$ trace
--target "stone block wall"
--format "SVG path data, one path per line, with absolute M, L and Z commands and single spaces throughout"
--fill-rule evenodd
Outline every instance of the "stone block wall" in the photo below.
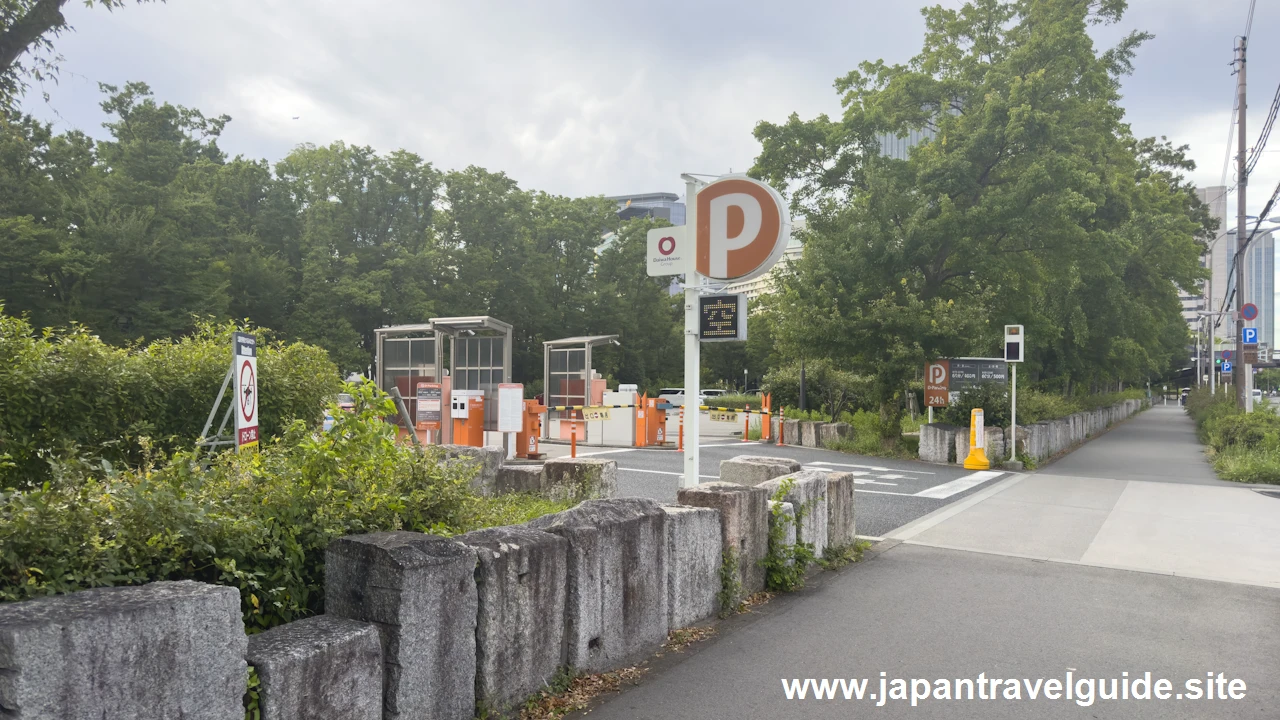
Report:
M 831 472 L 826 474 L 827 488 L 827 542 L 829 546 L 838 548 L 852 545 L 856 538 L 855 513 L 855 476 L 847 472 Z
M 791 444 L 799 444 L 805 447 L 816 448 L 821 447 L 820 440 L 819 427 L 822 423 L 814 421 L 799 421 L 799 443 L 788 441 Z
M 380 633 L 384 664 L 383 689 L 384 718 L 390 720 L 426 717 L 463 720 L 474 716 L 475 702 L 477 596 L 475 577 L 476 550 L 447 539 L 411 532 L 397 531 L 339 538 L 329 546 L 326 556 L 326 614 L 373 623 Z
M 770 493 L 771 498 L 782 489 L 787 488 L 781 499 L 792 506 L 797 522 L 796 533 L 798 541 L 811 544 L 816 557 L 822 557 L 827 545 L 828 508 L 827 503 L 827 473 L 823 471 L 809 470 L 802 471 L 768 481 L 759 486 Z
M 713 616 L 718 611 L 721 586 L 720 572 L 723 560 L 720 513 L 717 509 L 676 505 L 663 505 L 662 510 L 666 513 L 668 572 L 668 626 L 672 629 L 686 627 Z
M 819 446 L 828 447 L 838 442 L 846 440 L 852 440 L 854 435 L 852 426 L 847 423 L 841 422 L 836 422 L 832 423 L 823 423 L 818 426 Z
M 1126 400 L 1111 406 L 1073 414 L 1053 420 L 1018 426 L 1016 436 L 1017 452 L 1038 463 L 1079 445 L 1114 424 L 1128 418 L 1150 406 L 1143 400 Z M 921 425 L 919 458 L 927 462 L 963 464 L 969 450 L 968 428 L 957 428 L 939 423 Z M 994 464 L 1013 455 L 1009 428 L 986 427 L 987 457 Z
M 382 717 L 383 661 L 379 635 L 375 625 L 326 615 L 291 622 L 250 637 L 246 659 L 257 671 L 259 678 L 260 709 L 262 720 L 310 720 L 314 718 L 329 720 L 378 720 Z
M 681 488 L 677 494 L 677 501 L 683 505 L 713 508 L 720 512 L 723 550 L 733 552 L 738 566 L 738 580 L 744 592 L 750 594 L 764 589 L 764 571 L 759 564 L 768 553 L 769 492 L 760 487 L 750 487 L 733 483 L 716 481 L 701 484 L 693 488 Z
M 568 574 L 568 541 L 557 535 L 522 526 L 483 529 L 459 536 L 454 540 L 475 550 L 478 563 L 474 574 L 479 604 L 476 631 L 476 702 L 490 711 L 503 712 L 543 687 L 565 663 L 564 633 Z
M 137 587 L 103 588 L 0 605 L 0 716 L 19 718 L 128 718 L 140 720 L 242 720 L 247 673 L 246 646 L 239 592 L 233 588 L 183 581 L 157 582 Z
M 535 519 L 528 525 L 568 539 L 568 590 L 566 604 L 566 660 L 573 668 L 589 672 L 612 669 L 647 656 L 665 641 L 668 630 L 668 614 L 666 514 L 656 501 L 637 498 L 586 501 L 572 509 Z
M 733 550 L 743 594 L 763 589 L 771 521 L 770 491 L 781 484 L 776 477 L 768 488 L 717 482 L 679 491 L 682 504 L 662 506 L 645 499 L 591 500 L 520 526 L 489 528 L 450 539 L 411 532 L 381 532 L 335 539 L 326 552 L 326 615 L 299 620 L 246 639 L 237 589 L 185 582 L 97 590 L 0 606 L 0 717 L 241 720 L 249 661 L 257 671 L 259 707 L 264 720 L 356 720 L 426 718 L 457 720 L 507 712 L 550 682 L 566 666 L 585 673 L 612 670 L 646 659 L 666 639 L 669 630 L 705 621 L 720 609 L 725 551 Z M 796 506 L 807 509 L 799 523 L 789 522 L 786 542 L 813 542 L 818 553 L 828 542 L 845 545 L 854 539 L 854 477 L 850 473 L 799 471 L 778 511 L 794 519 Z M 755 458 L 782 470 L 794 469 L 793 460 Z
M 472 487 L 477 493 L 487 495 L 494 493 L 497 474 L 503 463 L 504 449 L 499 446 L 488 446 L 480 447 L 446 444 L 440 446 L 444 451 L 447 461 L 463 463 L 476 469 L 476 473 L 471 482 Z
M 801 464 L 797 461 L 788 458 L 742 455 L 720 462 L 720 480 L 750 486 L 756 486 L 768 480 L 801 470 Z
M 937 463 L 951 463 L 956 462 L 956 435 L 960 429 L 953 425 L 942 423 L 922 424 L 920 434 L 919 457 L 922 461 Z

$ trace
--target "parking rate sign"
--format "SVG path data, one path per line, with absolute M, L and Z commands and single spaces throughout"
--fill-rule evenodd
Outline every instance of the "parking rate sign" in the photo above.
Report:
M 256 339 L 253 335 L 238 332 L 233 334 L 233 351 L 232 372 L 233 386 L 236 392 L 233 401 L 235 420 L 236 444 L 238 450 L 256 449 L 259 441 L 257 372 L 256 363 Z

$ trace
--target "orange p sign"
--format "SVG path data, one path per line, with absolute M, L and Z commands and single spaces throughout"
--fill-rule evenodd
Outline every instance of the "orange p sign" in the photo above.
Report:
M 790 220 L 786 204 L 778 193 L 765 184 L 745 176 L 729 176 L 709 184 L 697 193 L 696 269 L 699 274 L 719 280 L 746 280 L 765 273 L 782 257 L 789 236 Z

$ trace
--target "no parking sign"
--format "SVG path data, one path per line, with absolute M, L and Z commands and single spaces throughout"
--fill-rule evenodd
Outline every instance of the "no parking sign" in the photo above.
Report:
M 257 372 L 256 363 L 256 338 L 251 334 L 236 332 L 233 337 L 233 359 L 232 370 L 233 386 L 236 391 L 233 405 L 234 409 L 237 450 L 256 449 L 259 441 Z

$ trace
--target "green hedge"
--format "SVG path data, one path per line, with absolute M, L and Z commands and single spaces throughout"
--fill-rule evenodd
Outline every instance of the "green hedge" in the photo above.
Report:
M 761 396 L 735 393 L 709 397 L 704 402 L 705 405 L 717 407 L 726 407 L 742 410 L 749 404 L 753 412 L 761 409 L 763 400 Z
M 156 580 L 191 579 L 236 587 L 241 591 L 246 625 L 253 632 L 323 610 L 323 555 L 330 541 L 343 535 L 397 529 L 447 534 L 472 528 L 488 519 L 524 521 L 528 514 L 510 500 L 488 509 L 469 492 L 471 470 L 442 462 L 438 450 L 421 451 L 395 442 L 393 426 L 379 419 L 392 411 L 391 402 L 368 384 L 350 388 L 358 403 L 354 413 L 335 412 L 336 424 L 328 434 L 316 431 L 299 421 L 292 424 L 275 440 L 264 442 L 260 453 L 223 453 L 205 470 L 191 450 L 171 457 L 150 456 L 137 471 L 111 472 L 87 463 L 61 462 L 50 480 L 33 489 L 0 492 L 0 600 L 10 601 L 95 587 L 140 584 Z M 558 506 L 539 507 L 534 514 L 562 509 Z
M 143 438 L 147 438 L 153 448 L 168 452 L 192 445 L 198 437 L 230 363 L 232 324 L 203 323 L 188 337 L 129 348 L 111 347 L 81 327 L 37 333 L 25 320 L 0 314 L 0 464 L 0 488 L 33 487 L 52 477 L 53 466 L 63 461 L 135 465 L 143 459 Z M 252 330 L 259 336 L 260 418 L 263 437 L 277 437 L 294 419 L 314 423 L 321 419 L 324 404 L 342 385 L 336 368 L 321 348 L 298 343 L 273 342 L 268 331 Z
M 1247 414 L 1237 407 L 1234 394 L 1229 390 L 1212 394 L 1206 388 L 1198 388 L 1189 393 L 1186 410 L 1196 423 L 1198 436 L 1207 446 L 1215 470 L 1221 478 L 1240 482 L 1280 484 L 1280 419 L 1269 405 L 1264 405 Z
M 1137 388 L 1120 392 L 1066 397 L 1060 394 L 1044 392 L 1033 389 L 1020 389 L 1018 395 L 1018 424 L 1025 425 L 1061 418 L 1079 412 L 1084 412 L 1116 404 L 1124 400 L 1145 398 L 1145 391 Z M 984 423 L 988 426 L 1008 427 L 1011 423 L 1008 386 L 1000 383 L 984 383 L 960 393 L 956 402 L 935 415 L 935 420 L 965 427 L 969 426 L 971 409 L 978 408 L 984 409 Z

